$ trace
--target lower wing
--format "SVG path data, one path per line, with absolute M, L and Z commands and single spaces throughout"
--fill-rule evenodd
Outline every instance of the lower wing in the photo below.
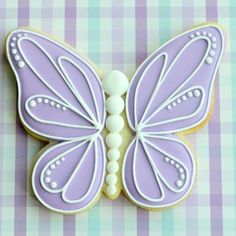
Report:
M 71 213 L 80 211 L 94 203 L 98 197 L 104 182 L 106 161 L 104 143 L 102 138 L 99 135 L 98 138 L 94 140 L 76 141 L 68 141 L 57 144 L 47 149 L 39 158 L 34 168 L 32 178 L 33 190 L 40 201 L 47 207 L 53 210 L 64 213 Z
M 171 206 L 179 202 L 189 193 L 194 181 L 196 168 L 192 155 L 188 147 L 183 142 L 179 140 L 177 136 L 172 135 L 164 136 L 150 135 L 140 138 L 136 137 L 130 145 L 126 153 L 123 164 L 122 175 L 124 189 L 129 198 L 139 206 L 146 208 L 158 209 Z

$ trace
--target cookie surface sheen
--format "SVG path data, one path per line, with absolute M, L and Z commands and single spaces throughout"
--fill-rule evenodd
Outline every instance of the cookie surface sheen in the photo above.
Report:
M 6 41 L 6 49 L 9 62 L 16 76 L 18 87 L 18 109 L 21 121 L 28 131 L 35 136 L 45 140 L 54 142 L 41 151 L 33 170 L 32 181 L 33 189 L 40 202 L 50 209 L 64 213 L 72 213 L 84 210 L 93 205 L 103 191 L 109 199 L 115 199 L 122 189 L 132 202 L 143 208 L 152 209 L 159 209 L 172 206 L 185 198 L 192 188 L 196 172 L 196 163 L 190 149 L 184 140 L 177 135 L 189 130 L 194 131 L 208 118 L 211 107 L 214 79 L 224 47 L 224 36 L 220 27 L 213 24 L 207 24 L 184 33 L 169 41 L 148 57 L 139 67 L 130 82 L 124 74 L 117 70 L 111 70 L 100 83 L 99 72 L 95 71 L 89 62 L 68 46 L 59 42 L 44 34 L 28 29 L 17 29 L 10 33 Z M 125 109 L 127 121 L 122 114 Z M 106 127 L 106 136 L 103 131 Z M 130 141 L 131 132 L 133 137 Z

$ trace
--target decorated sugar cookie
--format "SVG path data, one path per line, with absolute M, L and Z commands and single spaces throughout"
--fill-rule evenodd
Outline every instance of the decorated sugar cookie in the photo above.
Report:
M 174 205 L 187 196 L 193 185 L 196 173 L 196 161 L 191 152 L 190 148 L 180 136 L 189 130 L 193 131 L 197 129 L 208 116 L 213 100 L 213 82 L 224 47 L 224 37 L 221 29 L 217 25 L 207 24 L 184 33 L 168 42 L 148 57 L 137 70 L 130 82 L 122 72 L 116 70 L 112 71 L 100 81 L 97 70 L 95 71 L 90 63 L 70 47 L 55 40 L 45 34 L 28 29 L 17 29 L 11 32 L 7 38 L 6 45 L 7 57 L 16 76 L 18 87 L 18 107 L 20 119 L 27 130 L 36 137 L 50 141 L 49 145 L 40 152 L 32 173 L 32 185 L 36 196 L 41 203 L 50 209 L 64 213 L 71 213 L 81 211 L 93 205 L 99 198 L 100 194 L 104 192 L 108 198 L 113 199 L 117 197 L 122 189 L 129 200 L 139 206 L 148 209 L 160 209 Z M 120 148 L 122 144 L 129 143 L 125 152 Z M 125 136 L 120 132 L 125 129 L 130 135 Z M 122 117 L 125 110 L 127 121 Z

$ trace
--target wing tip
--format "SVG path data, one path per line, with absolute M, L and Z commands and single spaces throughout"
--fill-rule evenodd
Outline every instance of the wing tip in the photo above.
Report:
M 226 37 L 226 32 L 222 25 L 218 24 L 218 22 L 207 22 L 200 24 L 193 28 L 194 31 L 198 29 L 202 29 L 206 28 L 204 29 L 210 28 L 214 33 L 219 35 L 219 36 L 222 40 L 222 42 L 224 42 Z

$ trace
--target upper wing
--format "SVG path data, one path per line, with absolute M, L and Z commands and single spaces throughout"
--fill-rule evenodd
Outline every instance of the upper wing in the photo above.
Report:
M 77 140 L 64 142 L 55 145 L 49 148 L 41 155 L 36 164 L 33 171 L 32 178 L 33 190 L 40 201 L 47 207 L 58 212 L 71 213 L 82 210 L 92 204 L 97 198 L 103 185 L 105 173 L 106 160 L 104 143 L 101 137 L 99 135 L 98 138 L 92 140 L 78 141 Z
M 188 147 L 174 135 L 163 136 L 151 135 L 140 137 L 136 137 L 130 145 L 125 155 L 123 165 L 122 174 L 122 178 L 125 191 L 132 200 L 137 204 L 143 207 L 155 209 L 171 206 L 182 200 L 189 192 L 193 184 L 196 170 L 195 164 L 191 153 Z
M 167 43 L 149 57 L 138 69 L 131 82 L 127 97 L 127 115 L 130 127 L 135 131 L 149 132 L 158 134 L 169 133 L 173 133 L 188 129 L 198 125 L 205 119 L 209 111 L 212 99 L 212 92 L 213 82 L 224 47 L 224 37 L 220 28 L 212 25 L 206 25 L 187 32 L 175 38 Z
M 24 125 L 33 132 L 42 137 L 58 140 L 66 140 L 76 138 L 84 138 L 102 129 L 105 119 L 104 96 L 98 76 L 88 63 L 68 47 L 59 43 L 44 35 L 29 30 L 19 29 L 10 33 L 7 39 L 6 45 L 7 55 L 8 59 L 17 79 L 19 94 L 19 114 Z

